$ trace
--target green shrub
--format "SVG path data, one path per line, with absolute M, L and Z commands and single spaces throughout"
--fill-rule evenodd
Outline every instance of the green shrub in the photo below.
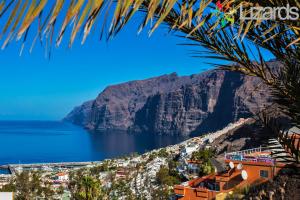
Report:
M 210 161 L 206 162 L 205 163 L 200 165 L 200 175 L 207 175 L 213 172 L 214 170 L 214 168 Z
M 212 158 L 214 156 L 214 152 L 213 151 L 209 149 L 207 149 L 198 151 L 192 153 L 192 155 L 191 159 L 197 161 L 208 162 L 210 158 Z
M 158 152 L 157 156 L 165 158 L 169 156 L 169 153 L 165 150 L 167 149 L 162 148 L 164 149 L 162 149 Z
M 170 171 L 167 167 L 161 167 L 159 171 L 156 175 L 156 179 L 158 183 L 158 184 L 163 185 L 173 186 L 173 185 L 181 183 L 180 182 L 179 175 L 177 174 L 175 170 Z

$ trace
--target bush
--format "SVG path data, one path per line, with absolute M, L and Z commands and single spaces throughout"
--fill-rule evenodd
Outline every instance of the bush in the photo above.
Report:
M 178 162 L 174 161 L 175 160 L 170 160 L 168 163 L 169 170 L 170 169 L 176 169 L 178 165 Z
M 177 172 L 176 174 L 174 170 L 170 171 L 167 167 L 161 167 L 159 171 L 158 173 L 157 171 L 156 178 L 157 182 L 161 185 L 165 185 L 172 186 L 176 184 L 179 184 L 180 182 Z
M 209 149 L 207 149 L 198 151 L 192 153 L 192 155 L 191 159 L 195 161 L 199 161 L 208 162 L 210 158 L 212 158 L 214 156 L 214 152 L 213 151 Z
M 205 163 L 200 165 L 200 174 L 201 176 L 210 174 L 211 173 L 214 171 L 214 167 L 212 165 L 210 161 L 209 161 Z
M 107 162 L 102 163 L 101 165 L 94 167 L 90 169 L 91 174 L 96 175 L 97 175 L 101 172 L 107 171 L 109 170 L 109 166 Z
M 155 160 L 153 159 L 157 157 L 157 153 L 154 152 L 150 154 L 148 159 L 147 162 L 149 162 L 153 160 Z
M 203 163 L 199 165 L 200 171 L 200 176 L 207 175 L 213 172 L 214 170 L 214 168 L 212 164 L 211 163 L 210 159 L 214 156 L 214 152 L 213 151 L 209 149 L 204 149 L 206 150 L 202 150 L 195 152 L 193 152 L 191 159 L 195 161 L 200 161 Z
M 158 152 L 157 156 L 165 158 L 169 156 L 169 153 L 165 150 L 167 149 L 162 148 L 164 149 L 162 149 Z
M 13 182 L 10 182 L 10 183 L 3 186 L 2 187 L 0 190 L 0 192 L 15 192 L 16 191 L 16 187 Z

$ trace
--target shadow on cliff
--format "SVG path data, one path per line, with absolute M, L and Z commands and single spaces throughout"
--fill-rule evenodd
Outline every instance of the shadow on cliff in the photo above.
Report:
M 272 131 L 271 131 L 267 128 L 262 127 L 260 123 L 253 120 L 254 121 L 249 124 L 245 124 L 242 126 L 229 131 L 224 135 L 221 136 L 214 141 L 211 145 L 215 148 L 216 148 L 219 155 L 223 154 L 226 152 L 230 152 L 243 150 L 247 149 L 258 148 L 256 147 L 267 145 L 267 143 L 268 139 L 276 137 Z
M 208 115 L 208 116 L 201 124 L 196 130 L 191 133 L 191 136 L 198 136 L 205 133 L 212 132 L 222 129 L 230 123 L 235 121 L 241 118 L 247 118 L 251 116 L 250 111 L 241 112 L 237 115 L 237 111 L 236 104 L 239 99 L 235 99 L 235 93 L 238 88 L 242 86 L 244 80 L 243 76 L 239 73 L 235 72 L 226 72 L 224 77 L 224 81 L 221 87 L 219 95 L 213 112 Z

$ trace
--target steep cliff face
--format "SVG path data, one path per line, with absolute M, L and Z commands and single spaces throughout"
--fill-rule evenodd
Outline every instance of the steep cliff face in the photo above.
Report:
M 206 75 L 206 78 L 200 78 L 199 82 L 195 82 L 191 85 L 189 84 L 181 86 L 179 89 L 165 93 L 160 93 L 148 98 L 144 106 L 136 114 L 133 129 L 139 131 L 148 131 L 163 134 L 189 134 L 193 133 L 197 134 L 203 132 L 214 131 L 224 127 L 229 123 L 237 120 L 242 117 L 245 118 L 249 117 L 254 113 L 258 112 L 259 108 L 265 106 L 269 101 L 267 92 L 263 89 L 259 92 L 253 92 L 259 83 L 257 79 L 243 76 L 237 73 L 215 71 Z
M 150 132 L 160 134 L 181 134 L 185 135 L 216 130 L 225 126 L 229 123 L 237 120 L 241 117 L 248 117 L 257 112 L 259 107 L 262 107 L 269 102 L 268 95 L 265 89 L 260 88 L 258 91 L 253 92 L 260 83 L 256 78 L 250 77 L 246 77 L 237 73 L 217 70 L 213 70 L 201 74 L 189 76 L 180 77 L 175 74 L 168 75 L 140 81 L 134 81 L 108 87 L 93 101 L 85 103 L 80 107 L 76 108 L 64 119 L 73 123 L 81 125 L 92 131 L 115 130 L 123 130 L 135 132 Z
M 89 101 L 84 103 L 80 106 L 76 107 L 66 116 L 64 120 L 65 120 L 78 125 L 85 126 L 85 124 L 89 123 L 91 110 L 92 106 L 94 102 L 95 101 Z

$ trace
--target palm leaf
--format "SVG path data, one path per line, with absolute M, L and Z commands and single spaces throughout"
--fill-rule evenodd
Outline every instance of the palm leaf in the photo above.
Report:
M 13 21 L 15 17 L 16 16 L 18 11 L 21 4 L 21 0 L 18 0 L 17 4 L 15 6 L 12 11 L 10 16 L 9 17 L 7 22 L 2 31 L 2 35 L 4 35 L 9 27 Z
M 76 35 L 83 23 L 88 13 L 92 6 L 93 2 L 94 1 L 89 1 L 86 5 L 77 24 L 76 25 L 72 33 L 70 41 L 70 45 L 71 47 L 73 43 Z
M 2 50 L 5 49 L 5 48 L 9 42 L 19 23 L 22 17 L 29 2 L 29 0 L 26 0 L 21 9 L 20 12 L 19 12 L 17 17 L 8 35 L 2 46 Z
M 45 32 L 49 32 L 51 25 L 52 27 L 55 22 L 63 6 L 64 2 L 64 0 L 56 0 L 56 4 L 52 12 L 52 14 L 49 21 L 47 26 L 44 32 L 47 33 Z
M 158 28 L 162 23 L 166 22 L 167 17 L 174 11 L 178 13 L 177 19 L 175 20 L 171 29 L 180 29 L 185 26 L 188 28 L 194 23 L 194 29 L 187 34 L 193 33 L 207 21 L 212 19 L 206 14 L 210 12 L 212 0 L 192 0 L 188 1 L 168 0 L 117 0 L 114 10 L 114 14 L 111 20 L 110 32 L 109 36 L 112 36 L 119 32 L 138 10 L 146 11 L 146 16 L 140 28 L 143 28 L 156 17 L 156 22 L 151 27 L 150 34 Z M 56 5 L 49 20 L 48 24 L 43 32 L 48 34 L 51 26 L 62 26 L 56 40 L 56 45 L 60 44 L 66 28 L 68 24 L 72 23 L 72 19 L 79 14 L 84 4 L 88 6 L 84 10 L 75 27 L 70 37 L 70 45 L 72 45 L 80 27 L 84 24 L 84 29 L 83 42 L 85 41 L 101 9 L 105 9 L 110 12 L 110 7 L 103 8 L 102 4 L 112 2 L 112 0 L 71 0 L 72 5 L 66 11 L 66 16 L 61 25 L 55 23 L 58 16 L 63 10 L 64 0 L 57 0 Z M 251 0 L 245 1 L 239 0 L 233 1 L 227 0 L 223 2 L 224 10 L 232 15 L 235 15 L 236 23 L 239 27 L 238 36 L 246 37 L 250 29 L 258 28 L 262 22 L 261 20 L 253 21 L 248 21 L 244 27 L 245 21 L 238 20 L 237 13 L 233 12 L 243 4 L 246 14 L 250 5 L 257 4 L 264 6 L 269 6 L 284 5 L 287 3 L 282 0 L 267 1 Z M 20 26 L 17 36 L 18 40 L 24 34 L 27 29 L 34 21 L 49 2 L 46 0 L 40 0 L 36 6 L 35 0 L 32 0 L 32 3 L 28 6 L 27 13 L 24 20 Z M 299 43 L 299 32 L 300 26 L 297 21 L 290 20 L 284 23 L 286 27 L 286 31 L 293 31 L 294 37 L 286 47 L 293 47 Z M 0 6 L 1 12 L 0 17 L 13 6 L 14 0 L 7 2 L 1 1 Z M 279 20 L 272 24 L 272 28 L 261 34 L 265 37 L 269 32 L 282 24 Z M 221 20 L 216 20 L 211 27 L 212 32 L 217 32 L 218 26 Z M 299 2 L 295 0 L 288 0 L 289 6 L 298 6 Z M 8 27 L 17 16 L 13 14 L 6 23 Z M 20 2 L 12 10 L 13 13 L 17 12 Z M 93 3 L 93 7 L 87 18 L 85 16 Z M 49 10 L 45 10 L 46 14 L 49 15 Z M 107 18 L 104 23 L 111 19 Z M 268 40 L 273 38 L 264 38 Z
M 211 58 L 219 59 L 232 62 L 236 65 L 223 65 L 224 69 L 235 71 L 248 75 L 259 77 L 272 90 L 275 100 L 281 107 L 283 112 L 289 114 L 296 123 L 300 124 L 300 99 L 298 90 L 300 74 L 293 70 L 299 63 L 300 52 L 299 48 L 300 38 L 300 25 L 299 20 L 288 20 L 284 21 L 276 20 L 239 20 L 239 13 L 235 11 L 242 5 L 247 14 L 251 5 L 255 5 L 276 7 L 288 4 L 292 7 L 299 6 L 298 0 L 270 0 L 266 1 L 256 0 L 248 0 L 224 1 L 222 5 L 224 9 L 225 15 L 231 15 L 235 20 L 234 24 L 228 23 L 223 26 L 219 24 L 224 20 L 211 13 L 215 5 L 209 0 L 114 0 L 71 0 L 68 9 L 62 9 L 65 1 L 57 0 L 53 10 L 45 9 L 50 1 L 44 0 L 32 0 L 31 4 L 24 4 L 19 14 L 20 1 L 12 0 L 8 2 L 0 1 L 0 20 L 4 20 L 4 28 L 3 33 L 5 33 L 14 21 L 12 29 L 3 46 L 4 48 L 8 41 L 15 38 L 20 39 L 24 35 L 21 53 L 22 52 L 31 24 L 40 19 L 42 12 L 51 17 L 45 21 L 46 26 L 39 26 L 38 35 L 43 32 L 47 39 L 46 47 L 51 47 L 54 35 L 54 27 L 59 26 L 60 30 L 56 38 L 56 46 L 60 45 L 68 25 L 74 23 L 69 42 L 71 47 L 81 27 L 83 27 L 83 36 L 82 43 L 84 43 L 101 12 L 106 12 L 102 22 L 101 38 L 104 31 L 108 32 L 109 39 L 114 36 L 133 18 L 134 14 L 140 11 L 144 14 L 144 19 L 140 25 L 140 29 L 149 28 L 150 34 L 163 24 L 168 26 L 170 31 L 177 32 L 181 36 L 187 38 L 200 47 L 204 47 L 214 54 Z M 274 71 L 264 60 L 259 48 L 269 50 L 279 61 L 283 63 L 284 67 Z M 251 48 L 247 47 L 246 42 L 257 45 L 258 58 L 256 63 L 252 61 L 249 55 Z M 65 14 L 63 21 L 59 22 L 58 18 L 61 13 Z M 1 17 L 10 10 L 11 15 L 7 18 Z M 103 29 L 108 22 L 111 27 L 107 30 Z M 24 10 L 27 11 L 21 23 Z
M 37 5 L 34 3 L 37 1 L 33 0 L 31 5 L 30 7 L 18 32 L 17 38 L 21 38 L 24 33 L 25 32 L 26 32 L 29 26 L 33 23 L 34 19 L 36 19 L 42 11 L 45 6 L 46 6 L 47 0 L 40 0 L 39 4 Z

